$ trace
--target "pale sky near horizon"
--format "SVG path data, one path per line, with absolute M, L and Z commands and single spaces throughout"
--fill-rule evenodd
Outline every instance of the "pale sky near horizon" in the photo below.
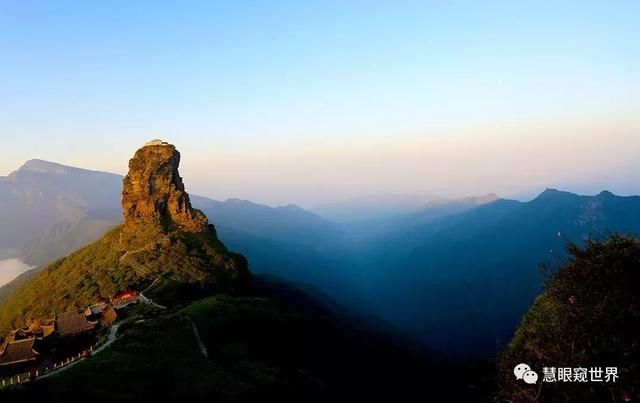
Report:
M 181 171 L 190 192 L 221 199 L 238 197 L 273 205 L 295 203 L 308 207 L 364 194 L 383 193 L 435 194 L 457 196 L 494 192 L 507 197 L 526 197 L 549 186 L 593 194 L 605 188 L 620 194 L 640 194 L 640 1 L 482 1 L 435 1 L 403 2 L 341 1 L 299 2 L 295 1 L 165 2 L 1 1 L 0 20 L 0 175 L 5 175 L 32 158 L 125 174 L 128 159 L 145 141 L 159 137 L 176 145 L 183 155 Z

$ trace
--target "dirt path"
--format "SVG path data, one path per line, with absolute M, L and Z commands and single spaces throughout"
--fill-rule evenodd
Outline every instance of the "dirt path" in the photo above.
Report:
M 107 347 L 116 340 L 117 331 L 119 327 L 119 324 L 111 327 L 109 334 L 107 338 L 107 341 L 95 350 L 91 352 L 90 356 L 93 356 L 97 354 Z M 43 379 L 55 375 L 72 367 L 85 360 L 87 357 L 83 357 L 61 368 L 55 370 L 44 375 L 37 377 L 36 380 Z
M 91 353 L 91 357 L 92 356 L 96 354 L 101 351 L 112 343 L 116 340 L 116 337 L 117 331 L 120 325 L 118 324 L 117 324 L 111 327 L 111 328 L 106 342 Z
M 206 347 L 202 341 L 199 334 L 196 323 L 190 318 L 187 315 L 186 319 L 190 322 L 194 335 L 200 350 L 202 354 L 205 358 L 208 358 L 208 352 Z
M 156 308 L 164 310 L 168 309 L 167 308 L 167 307 L 156 303 L 152 300 L 148 298 L 141 293 L 140 293 L 139 297 L 139 301 L 142 303 L 144 303 L 155 307 Z

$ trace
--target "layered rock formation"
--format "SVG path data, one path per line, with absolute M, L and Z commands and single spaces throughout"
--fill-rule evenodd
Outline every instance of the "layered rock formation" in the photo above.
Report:
M 145 290 L 145 295 L 168 304 L 188 301 L 194 298 L 219 292 L 233 294 L 245 288 L 250 278 L 247 261 L 243 256 L 229 251 L 218 239 L 213 225 L 209 224 L 205 215 L 192 207 L 178 171 L 180 155 L 173 145 L 154 141 L 139 149 L 129 163 L 129 172 L 123 183 L 122 203 L 125 222 L 107 232 L 102 238 L 62 259 L 58 259 L 33 278 L 27 281 L 0 305 L 0 333 L 22 325 L 30 318 L 46 318 L 74 307 L 85 307 L 100 299 L 107 299 L 122 290 L 131 289 Z
M 126 230 L 134 231 L 142 225 L 146 226 L 150 225 L 162 227 L 165 231 L 180 230 L 191 232 L 201 232 L 207 228 L 207 219 L 201 211 L 193 209 L 178 170 L 180 159 L 180 154 L 173 145 L 155 141 L 149 143 L 137 151 L 134 156 L 129 162 L 129 174 L 125 177 L 122 195 L 122 203 Z

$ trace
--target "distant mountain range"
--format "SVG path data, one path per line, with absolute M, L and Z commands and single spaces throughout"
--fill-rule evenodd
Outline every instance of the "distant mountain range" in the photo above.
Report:
M 530 202 L 499 200 L 415 226 L 408 226 L 372 239 L 364 248 L 361 282 L 370 281 L 368 288 L 376 292 L 375 304 L 379 315 L 394 322 L 432 345 L 467 354 L 490 351 L 501 346 L 510 338 L 517 323 L 540 290 L 545 278 L 540 272 L 539 263 L 548 262 L 552 268 L 566 258 L 565 246 L 567 239 L 582 244 L 583 240 L 602 237 L 610 232 L 640 234 L 640 197 L 620 197 L 607 192 L 592 196 L 581 196 L 549 188 Z
M 0 230 L 0 250 L 4 256 L 18 256 L 27 263 L 37 265 L 45 264 L 58 257 L 66 254 L 98 238 L 109 228 L 122 220 L 122 213 L 120 208 L 121 190 L 123 177 L 119 175 L 75 168 L 40 160 L 29 160 L 18 170 L 5 177 L 0 177 L 0 219 L 4 230 Z M 274 240 L 305 243 L 318 241 L 329 236 L 335 225 L 319 216 L 293 205 L 273 208 L 233 198 L 222 202 L 198 196 L 192 196 L 194 206 L 206 212 L 219 227 L 237 229 L 252 235 L 263 236 L 267 235 Z
M 306 284 L 355 312 L 382 320 L 447 353 L 486 356 L 502 346 L 511 336 L 522 315 L 539 292 L 544 280 L 538 268 L 540 262 L 559 263 L 565 258 L 565 240 L 578 241 L 610 232 L 640 233 L 640 196 L 622 197 L 606 192 L 591 197 L 549 189 L 529 202 L 506 200 L 493 195 L 452 200 L 435 198 L 414 203 L 387 203 L 397 207 L 365 211 L 361 219 L 347 220 L 349 208 L 336 205 L 310 212 L 293 205 L 274 208 L 236 199 L 222 202 L 192 195 L 193 206 L 203 211 L 215 226 L 222 241 L 232 250 L 245 254 L 253 272 L 272 274 L 294 282 Z M 94 240 L 123 219 L 119 210 L 122 177 L 34 160 L 0 181 L 0 247 L 5 257 L 16 256 L 30 264 L 41 265 Z M 16 287 L 15 282 L 0 289 L 0 299 Z M 315 213 L 322 213 L 342 221 L 335 222 Z M 347 207 L 359 204 L 354 200 Z
M 431 204 L 443 202 L 447 199 L 434 195 L 422 195 L 404 194 L 380 193 L 350 198 L 336 202 L 324 204 L 313 209 L 312 211 L 335 222 L 353 222 L 378 219 L 406 214 L 423 210 Z
M 9 176 L 0 178 L 0 258 L 16 257 L 37 268 L 20 276 L 16 281 L 0 288 L 0 301 L 25 279 L 33 275 L 42 266 L 98 239 L 110 228 L 122 221 L 121 200 L 122 176 L 76 168 L 40 160 L 30 160 Z M 233 198 L 223 202 L 192 195 L 193 206 L 204 212 L 216 226 L 220 236 L 229 247 L 244 254 L 250 259 L 252 271 L 279 275 L 293 281 L 313 284 L 322 288 L 345 288 L 343 276 L 335 276 L 326 270 L 334 262 L 323 253 L 323 248 L 335 250 L 340 229 L 333 223 L 295 205 L 273 208 Z
M 41 265 L 66 254 L 98 238 L 110 227 L 121 219 L 121 213 L 119 208 L 122 179 L 119 175 L 74 168 L 40 160 L 30 160 L 18 170 L 5 177 L 0 177 L 0 221 L 2 225 L 0 232 L 0 257 L 13 255 L 32 265 Z
M 0 355 L 2 359 L 0 401 L 76 401 L 78 396 L 87 401 L 276 401 L 401 400 L 439 398 L 455 388 L 461 396 L 476 395 L 454 369 L 441 369 L 435 357 L 426 355 L 384 332 L 368 329 L 349 316 L 337 313 L 293 285 L 249 272 L 246 257 L 228 249 L 218 238 L 218 232 L 201 210 L 193 208 L 178 170 L 181 155 L 174 146 L 156 139 L 141 147 L 129 162 L 129 171 L 122 184 L 122 222 L 107 231 L 100 239 L 48 265 L 24 281 L 0 303 Z M 209 208 L 220 208 L 225 218 L 235 223 L 238 210 L 246 209 L 245 229 L 257 233 L 274 227 L 274 241 L 302 235 L 309 215 L 293 207 L 272 210 L 233 200 L 229 204 L 212 202 Z M 116 305 L 112 298 L 126 290 L 128 295 L 140 293 L 136 304 Z M 85 312 L 90 305 L 89 313 L 111 310 L 111 321 L 88 321 Z M 59 323 L 79 323 L 66 333 Z M 58 170 L 40 174 L 67 175 Z M 69 359 L 56 365 L 63 353 Z
M 24 325 L 32 319 L 42 320 L 72 309 L 86 308 L 98 301 L 105 301 L 120 292 L 131 289 L 142 290 L 151 297 L 160 296 L 174 304 L 217 293 L 236 294 L 249 288 L 251 276 L 244 257 L 227 249 L 217 236 L 216 231 L 202 212 L 193 208 L 178 171 L 180 155 L 173 145 L 152 142 L 139 149 L 129 163 L 129 172 L 123 181 L 122 198 L 123 223 L 112 228 L 98 240 L 46 266 L 0 303 L 0 335 Z M 58 167 L 46 167 L 40 163 L 37 174 L 67 175 L 68 170 Z

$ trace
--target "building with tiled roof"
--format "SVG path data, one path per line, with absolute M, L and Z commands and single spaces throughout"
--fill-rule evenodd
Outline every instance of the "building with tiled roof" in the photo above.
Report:
M 10 332 L 7 336 L 7 342 L 12 342 L 28 338 L 32 336 L 28 331 L 27 329 L 18 328 Z
M 93 330 L 97 324 L 97 322 L 88 321 L 84 312 L 70 311 L 58 315 L 55 319 L 55 323 L 56 331 L 62 336 L 69 336 Z
M 12 365 L 13 364 L 23 363 L 34 360 L 38 357 L 38 353 L 34 350 L 35 337 L 31 337 L 6 343 L 0 354 L 0 366 Z
M 168 145 L 168 143 L 159 139 L 155 139 L 145 143 L 143 147 L 151 146 L 155 146 L 159 145 L 164 146 Z
M 80 312 L 77 310 L 70 310 L 72 311 L 68 311 L 55 315 L 55 320 L 64 319 L 68 317 L 72 317 L 78 314 Z
M 102 303 L 98 303 L 88 307 L 85 311 L 85 315 L 88 317 L 102 314 L 103 311 L 106 305 L 106 304 Z
M 53 319 L 49 319 L 35 325 L 33 325 L 28 328 L 19 328 L 12 331 L 7 335 L 6 340 L 7 342 L 11 342 L 25 339 L 35 337 L 38 339 L 41 339 L 45 338 L 54 332 L 55 329 Z
M 117 319 L 118 317 L 115 309 L 111 306 L 106 306 L 102 313 L 102 322 L 103 326 L 109 326 L 114 323 Z
M 43 323 L 41 327 L 44 339 L 55 332 L 55 320 L 53 319 L 48 319 Z
M 137 303 L 139 300 L 139 293 L 134 290 L 128 290 L 117 293 L 111 300 L 111 304 L 117 309 L 121 309 L 132 303 Z

